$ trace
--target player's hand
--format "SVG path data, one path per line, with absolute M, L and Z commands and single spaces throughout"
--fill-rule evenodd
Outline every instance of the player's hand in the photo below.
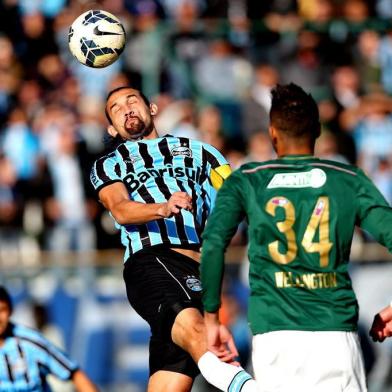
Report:
M 165 204 L 164 202 L 160 208 L 159 207 L 158 214 L 163 217 L 167 218 L 180 213 L 181 209 L 185 209 L 191 211 L 192 211 L 192 200 L 190 196 L 185 192 L 175 192 Z
M 229 363 L 236 366 L 240 365 L 236 359 L 238 356 L 238 352 L 236 347 L 232 336 L 229 330 L 216 319 L 205 317 L 205 322 L 206 326 L 207 334 L 208 349 L 216 355 L 221 361 Z
M 377 314 L 375 315 L 372 326 L 369 332 L 369 334 L 375 342 L 381 342 L 385 340 L 385 338 L 392 336 L 392 306 L 388 306 L 382 310 Z

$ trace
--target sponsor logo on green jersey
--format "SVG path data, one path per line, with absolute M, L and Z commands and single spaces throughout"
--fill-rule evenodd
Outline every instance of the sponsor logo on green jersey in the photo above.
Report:
M 327 177 L 326 173 L 321 169 L 315 168 L 307 172 L 285 173 L 278 173 L 273 176 L 272 180 L 268 184 L 267 188 L 304 188 L 308 187 L 315 188 L 319 188 L 325 184 Z

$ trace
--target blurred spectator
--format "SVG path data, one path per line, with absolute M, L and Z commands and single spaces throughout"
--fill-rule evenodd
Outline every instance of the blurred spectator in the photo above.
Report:
M 376 31 L 366 30 L 359 34 L 357 48 L 358 52 L 355 58 L 355 62 L 359 75 L 362 86 L 362 90 L 366 93 L 374 92 L 381 89 L 381 80 L 380 76 L 381 72 L 379 51 L 380 45 L 380 39 L 379 35 Z
M 42 106 L 42 89 L 37 80 L 33 79 L 27 79 L 22 82 L 19 89 L 17 96 L 17 100 L 20 107 L 26 115 L 28 120 L 31 121 L 35 114 Z
M 175 105 L 179 106 L 179 120 L 172 129 L 173 136 L 182 137 L 187 137 L 191 139 L 199 139 L 199 132 L 195 125 L 195 110 L 193 102 L 189 100 L 183 101 L 178 101 Z
M 297 46 L 292 56 L 282 63 L 279 71 L 281 76 L 282 83 L 285 84 L 292 82 L 302 86 L 305 90 L 315 92 L 327 83 L 326 76 L 327 74 L 325 65 L 321 61 L 318 49 L 321 41 L 320 35 L 315 32 L 308 30 L 301 30 L 298 35 Z
M 391 206 L 392 206 L 392 153 L 387 157 L 380 157 L 379 160 L 378 165 L 375 171 L 372 176 L 374 182 Z
M 371 177 L 377 169 L 380 159 L 391 156 L 392 146 L 392 99 L 382 94 L 372 94 L 361 99 L 359 105 L 347 110 L 342 113 L 342 122 L 345 128 L 352 131 L 358 152 L 359 160 L 359 164 Z
M 323 130 L 319 138 L 317 139 L 315 147 L 315 156 L 320 157 L 318 158 L 326 159 L 343 163 L 348 163 L 347 159 L 339 153 L 339 149 L 337 144 L 337 140 L 334 134 L 327 130 Z
M 18 180 L 28 181 L 37 176 L 39 168 L 39 159 L 40 151 L 38 138 L 32 131 L 28 124 L 26 115 L 21 109 L 17 107 L 10 114 L 7 126 L 4 131 L 4 136 L 1 145 L 2 149 L 13 165 L 16 171 L 16 175 Z
M 221 114 L 218 108 L 214 106 L 206 106 L 199 111 L 198 118 L 197 123 L 198 121 L 198 128 L 201 134 L 202 139 L 207 143 L 209 143 L 209 139 L 213 138 L 213 137 L 224 133 L 222 127 L 223 126 Z
M 387 93 L 392 94 L 392 32 L 390 32 L 381 39 L 379 51 L 380 60 L 381 68 L 381 81 L 384 89 Z
M 43 304 L 37 302 L 33 302 L 31 306 L 36 329 L 41 332 L 43 336 L 54 344 L 61 349 L 65 351 L 64 340 L 61 332 L 58 327 L 50 322 L 48 312 L 46 308 Z M 53 391 L 60 392 L 72 392 L 73 390 L 71 382 L 65 382 L 58 379 L 52 375 L 49 375 L 47 379 L 48 382 Z
M 60 58 L 57 54 L 48 54 L 41 57 L 41 58 L 38 62 L 37 67 L 38 77 L 40 84 L 44 91 L 49 97 L 55 93 L 67 78 L 67 70 L 64 64 Z
M 139 0 L 132 3 L 131 11 L 134 17 L 134 22 L 132 32 L 132 39 L 125 48 L 123 55 L 125 62 L 126 69 L 131 75 L 131 79 L 134 83 L 135 87 L 141 88 L 147 96 L 154 96 L 160 92 L 161 85 L 162 67 L 163 51 L 164 47 L 163 42 L 164 35 L 163 26 L 159 23 L 158 4 L 152 0 Z
M 322 24 L 330 21 L 334 15 L 335 11 L 334 5 L 331 0 L 298 0 L 299 10 L 298 8 L 299 15 L 301 15 L 305 20 L 310 21 L 316 23 Z
M 360 81 L 358 72 L 353 66 L 349 65 L 343 65 L 345 66 L 340 66 L 335 69 L 332 75 L 332 92 L 334 101 L 337 103 L 338 115 L 343 109 L 352 108 L 358 105 L 359 103 L 361 93 L 360 86 Z
M 15 186 L 17 179 L 16 174 L 11 162 L 3 155 L 0 155 L 0 234 L 0 244 L 7 231 L 11 231 L 14 227 L 19 205 L 18 207 L 17 196 Z
M 245 93 L 251 82 L 251 65 L 247 60 L 239 56 L 234 53 L 230 44 L 226 39 L 216 39 L 211 42 L 209 49 L 209 54 L 199 59 L 195 69 L 195 75 L 197 86 L 202 96 L 211 101 L 223 101 L 228 100 L 237 101 L 244 97 Z
M 276 156 L 274 151 L 269 137 L 267 132 L 259 132 L 252 135 L 249 140 L 247 152 L 248 152 L 245 161 L 248 162 L 256 161 L 261 162 L 273 159 L 275 159 Z
M 388 0 L 376 0 L 376 9 L 379 16 L 386 19 L 388 18 L 392 18 L 392 3 Z
M 4 36 L 0 33 L 0 127 L 3 125 L 13 102 L 13 96 L 17 91 L 23 71 L 21 64 L 17 60 L 13 45 L 8 37 Z
M 249 96 L 243 101 L 242 112 L 242 129 L 247 139 L 254 133 L 260 131 L 267 131 L 269 124 L 269 112 L 271 104 L 271 90 L 279 81 L 279 75 L 277 71 L 273 66 L 267 65 L 260 65 L 255 69 L 254 82 L 249 91 Z
M 353 23 L 357 24 L 365 22 L 368 18 L 370 14 L 368 5 L 365 0 L 344 0 L 342 6 L 342 15 L 349 23 Z
M 351 134 L 342 129 L 339 121 L 338 102 L 327 96 L 325 97 L 321 97 L 318 103 L 319 113 L 321 123 L 323 131 L 332 134 L 335 141 L 338 155 L 343 157 L 345 161 L 355 165 L 357 159 L 355 142 Z
M 29 76 L 34 76 L 36 69 L 36 65 L 45 54 L 56 53 L 57 47 L 55 43 L 54 36 L 51 26 L 48 21 L 45 20 L 44 15 L 38 12 L 24 14 L 21 18 L 23 31 L 24 34 L 23 45 L 21 45 L 20 54 L 21 61 L 30 67 L 25 67 Z
M 96 211 L 96 205 L 93 201 L 92 189 L 89 185 L 89 173 L 92 159 L 87 152 L 84 142 L 80 138 L 77 128 L 77 119 L 74 113 L 59 106 L 46 107 L 46 116 L 41 124 L 41 139 L 47 139 L 44 148 L 48 164 L 48 169 L 53 185 L 53 196 L 47 200 L 45 208 L 46 213 L 53 225 L 49 233 L 48 244 L 49 249 L 56 250 L 90 250 L 95 248 L 95 233 L 91 222 Z
M 198 19 L 200 7 L 197 2 L 188 0 L 183 0 L 178 3 L 177 7 L 169 11 L 174 18 L 173 25 L 170 29 L 167 42 L 167 72 L 169 76 L 169 88 L 172 95 L 176 98 L 189 98 L 193 95 L 194 91 L 193 69 L 198 59 L 205 55 L 207 51 L 207 38 L 202 22 Z
M 221 110 L 224 126 L 225 136 L 229 138 L 241 137 L 241 119 L 240 100 L 245 96 L 246 92 L 250 85 L 252 72 L 251 64 L 245 59 L 239 56 L 234 53 L 230 44 L 226 39 L 216 39 L 211 42 L 209 54 L 199 59 L 195 67 L 195 79 L 197 87 L 202 99 L 206 102 L 214 104 Z
M 42 13 L 45 17 L 52 18 L 59 13 L 66 4 L 66 0 L 52 0 L 48 1 L 36 0 L 19 0 L 19 6 L 22 14 Z

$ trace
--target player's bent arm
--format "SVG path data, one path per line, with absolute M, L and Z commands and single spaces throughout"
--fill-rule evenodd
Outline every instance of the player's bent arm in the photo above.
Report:
M 234 172 L 225 182 L 218 193 L 215 205 L 211 215 L 208 218 L 206 227 L 202 235 L 203 239 L 200 270 L 203 288 L 203 302 L 205 311 L 212 313 L 217 311 L 220 306 L 220 298 L 224 269 L 224 255 L 228 245 L 244 215 L 242 195 L 244 191 L 240 173 Z
M 391 253 L 392 251 L 392 232 L 389 227 L 392 227 L 392 209 L 383 196 L 370 179 L 367 177 L 360 171 L 359 181 L 361 185 L 357 193 L 358 213 L 358 218 L 357 222 L 360 227 L 370 233 L 376 241 L 388 248 Z
M 74 385 L 77 392 L 98 392 L 98 389 L 94 384 L 87 376 L 83 371 L 79 369 L 79 370 L 75 371 L 72 377 L 72 381 Z
M 182 192 L 175 192 L 168 201 L 164 203 L 149 203 L 147 204 L 133 201 L 129 199 L 128 191 L 123 183 L 119 182 L 115 182 L 102 188 L 99 192 L 99 197 L 104 206 L 110 211 L 113 217 L 120 225 L 131 224 L 142 224 L 154 220 L 169 217 L 180 212 L 180 208 L 191 209 L 192 206 L 190 197 L 186 194 Z

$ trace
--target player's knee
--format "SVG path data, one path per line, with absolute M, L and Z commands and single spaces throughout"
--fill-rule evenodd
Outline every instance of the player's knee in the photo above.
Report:
M 199 346 L 204 343 L 205 337 L 205 328 L 204 321 L 201 315 L 198 310 L 189 308 L 190 309 L 185 309 L 177 315 L 172 328 L 172 339 L 174 342 L 187 350 L 192 349 L 192 346 Z

